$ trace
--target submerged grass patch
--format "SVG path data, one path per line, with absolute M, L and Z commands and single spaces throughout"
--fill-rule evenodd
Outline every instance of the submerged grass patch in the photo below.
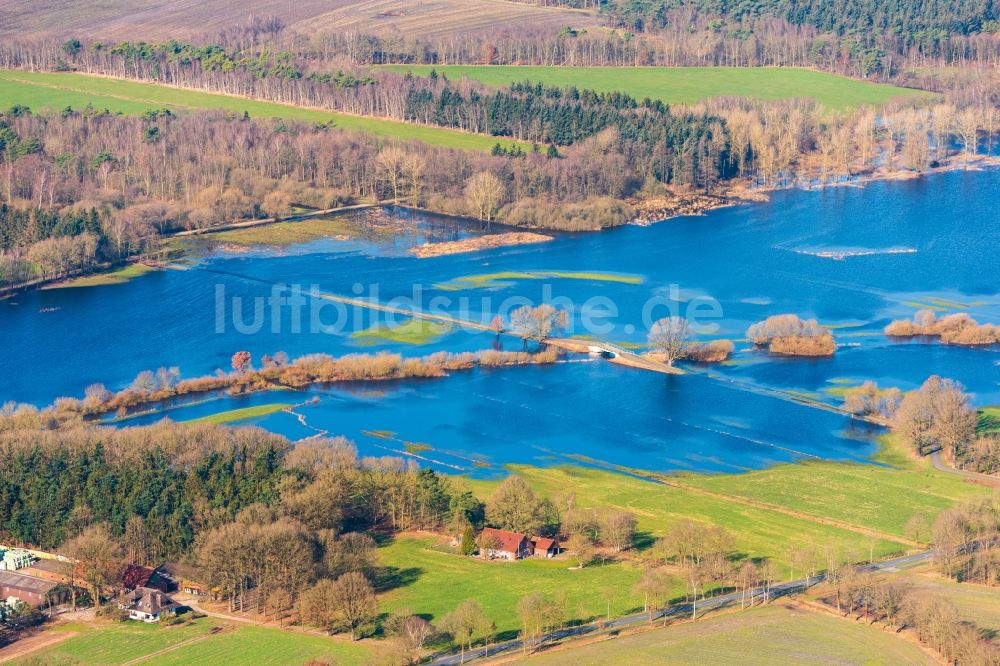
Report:
M 946 312 L 952 309 L 952 308 L 934 304 L 929 302 L 911 301 L 903 301 L 902 304 L 919 310 L 930 310 L 936 312 Z
M 292 407 L 291 403 L 270 403 L 268 404 L 260 405 L 230 410 L 193 419 L 185 422 L 190 423 L 209 423 L 219 425 L 233 423 L 250 419 L 269 415 Z
M 471 288 L 497 288 L 509 286 L 519 280 L 558 279 L 563 279 L 604 282 L 635 285 L 642 284 L 644 280 L 641 276 L 615 273 L 597 272 L 549 271 L 532 271 L 524 272 L 505 271 L 457 277 L 448 282 L 437 284 L 435 288 L 443 290 L 457 290 Z
M 121 284 L 159 269 L 142 263 L 131 263 L 125 266 L 107 272 L 75 278 L 46 287 L 51 289 L 62 288 L 75 288 Z
M 242 246 L 285 246 L 313 241 L 325 238 L 338 239 L 350 238 L 358 234 L 358 229 L 347 218 L 311 218 L 306 220 L 282 222 L 254 227 L 220 232 L 207 235 L 203 237 L 206 241 L 213 241 Z
M 359 331 L 352 332 L 351 337 L 363 345 L 373 345 L 388 342 L 415 345 L 423 345 L 434 341 L 451 329 L 449 324 L 428 321 L 417 319 L 410 319 L 403 323 L 392 326 L 381 324 Z

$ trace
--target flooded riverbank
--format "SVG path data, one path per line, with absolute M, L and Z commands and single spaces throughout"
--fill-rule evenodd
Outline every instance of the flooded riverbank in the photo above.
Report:
M 479 459 L 482 471 L 509 461 L 557 462 L 579 454 L 631 467 L 731 471 L 808 457 L 862 460 L 874 450 L 870 432 L 842 416 L 766 395 L 766 391 L 834 405 L 845 387 L 870 379 L 908 391 L 934 373 L 965 383 L 979 405 L 1000 403 L 1000 349 L 951 347 L 924 341 L 894 342 L 881 333 L 887 323 L 926 308 L 941 314 L 964 311 L 984 323 L 1000 323 L 1000 224 L 990 192 L 1000 191 L 1000 172 L 947 173 L 924 179 L 809 192 L 776 192 L 770 200 L 644 227 L 630 226 L 595 234 L 558 234 L 549 242 L 422 259 L 411 256 L 409 249 L 423 243 L 459 240 L 481 232 L 457 220 L 398 210 L 415 228 L 412 233 L 314 239 L 277 248 L 253 244 L 235 252 L 209 245 L 186 270 L 159 271 L 117 285 L 24 294 L 0 303 L 0 344 L 6 353 L 0 378 L 0 399 L 47 404 L 61 395 L 81 396 L 87 384 L 101 382 L 113 391 L 126 387 L 141 370 L 177 366 L 186 378 L 229 370 L 233 353 L 248 350 L 255 360 L 281 350 L 291 355 L 391 351 L 417 357 L 436 351 L 476 351 L 496 344 L 495 334 L 453 326 L 422 327 L 418 335 L 381 335 L 407 319 L 404 315 L 334 303 L 319 306 L 309 289 L 485 322 L 517 303 L 549 301 L 572 312 L 568 336 L 592 336 L 632 349 L 645 344 L 648 319 L 696 310 L 705 327 L 700 339 L 736 339 L 736 353 L 726 363 L 675 377 L 615 367 L 601 361 L 564 363 L 556 367 L 474 371 L 442 379 L 318 391 L 319 404 L 302 408 L 310 425 L 354 438 L 366 453 L 405 448 L 398 442 L 417 442 L 455 455 L 440 462 Z M 752 350 L 743 339 L 747 325 L 778 313 L 795 313 L 831 327 L 840 347 L 830 359 L 785 359 Z M 294 415 L 276 411 L 258 422 L 293 437 L 309 436 Z M 272 298 L 294 299 L 293 286 L 301 286 L 302 305 L 273 307 Z M 368 438 L 363 432 L 391 431 L 393 439 Z

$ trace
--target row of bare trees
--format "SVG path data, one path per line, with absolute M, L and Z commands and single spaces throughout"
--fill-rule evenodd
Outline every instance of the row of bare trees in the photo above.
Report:
M 927 31 L 919 35 L 872 31 L 860 37 L 854 30 L 835 35 L 807 25 L 793 25 L 778 17 L 748 14 L 738 20 L 730 16 L 721 23 L 718 16 L 690 7 L 678 7 L 663 24 L 643 23 L 644 31 L 614 23 L 611 30 L 506 28 L 502 25 L 486 30 L 437 32 L 432 36 L 394 32 L 376 35 L 350 31 L 276 29 L 261 33 L 254 25 L 234 26 L 205 40 L 246 56 L 248 60 L 289 52 L 308 71 L 331 71 L 354 64 L 411 63 L 436 64 L 523 64 L 579 66 L 789 66 L 812 67 L 858 76 L 897 76 L 913 69 L 951 64 L 966 67 L 995 67 L 1000 61 L 1000 45 L 994 34 L 964 34 Z M 0 56 L 0 65 L 46 64 L 74 59 L 78 62 L 97 59 L 87 48 L 64 50 L 59 42 L 16 40 Z
M 823 600 L 839 613 L 872 624 L 880 622 L 895 633 L 910 628 L 920 641 L 945 657 L 951 663 L 989 666 L 1000 662 L 1000 651 L 994 643 L 983 638 L 980 631 L 974 624 L 961 620 L 957 609 L 951 602 L 927 590 L 915 588 L 908 579 L 899 579 L 872 571 L 846 565 L 832 571 L 828 578 L 829 592 Z

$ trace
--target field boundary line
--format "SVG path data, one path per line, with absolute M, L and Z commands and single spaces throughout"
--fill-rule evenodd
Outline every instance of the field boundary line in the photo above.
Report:
M 222 634 L 225 630 L 224 628 L 222 631 L 214 633 L 206 632 L 205 634 L 198 636 L 192 638 L 133 659 L 122 663 L 120 666 L 131 666 L 162 655 L 201 641 L 216 635 Z
M 214 107 L 194 106 L 180 102 L 160 102 L 138 97 L 130 97 L 108 93 L 90 91 L 76 87 L 44 83 L 18 78 L 17 72 L 36 73 L 46 75 L 56 75 L 64 73 L 104 80 L 139 84 L 180 91 L 197 93 L 300 110 L 314 111 L 331 115 L 335 121 L 338 116 L 427 129 L 452 134 L 458 137 L 475 137 L 494 140 L 498 143 L 505 140 L 529 150 L 532 144 L 527 141 L 406 120 L 402 120 L 385 116 L 367 115 L 321 107 L 269 100 L 257 97 L 196 87 L 95 73 L 84 71 L 60 72 L 8 69 L 0 71 L 14 75 L 0 78 L 25 85 L 35 85 L 52 89 L 115 99 L 122 101 L 147 103 L 162 107 L 175 107 L 196 111 L 225 110 Z M 334 130 L 356 132 L 378 136 L 369 130 L 354 128 L 345 128 L 334 125 Z M 454 149 L 488 153 L 488 148 L 470 148 L 454 146 L 446 146 Z M 402 141 L 416 141 L 430 145 L 424 139 L 392 137 Z M 307 121 L 289 119 L 299 123 Z
M 793 517 L 817 523 L 850 531 L 870 537 L 903 544 L 915 548 L 924 549 L 925 545 L 902 536 L 890 534 L 877 529 L 851 523 L 834 518 L 819 516 L 813 514 L 750 498 L 713 491 L 689 485 L 675 479 L 664 480 L 667 484 L 693 493 L 760 509 L 772 511 Z
M 882 631 L 902 641 L 913 645 L 937 663 L 943 666 L 948 666 L 952 663 L 939 653 L 917 639 L 909 631 L 905 632 L 901 627 L 898 631 L 892 630 L 880 622 L 876 626 L 875 622 L 865 623 L 860 617 L 856 618 L 843 615 L 820 601 L 800 597 L 796 597 L 789 602 L 797 608 L 813 614 L 836 618 L 840 620 L 861 623 L 870 628 Z

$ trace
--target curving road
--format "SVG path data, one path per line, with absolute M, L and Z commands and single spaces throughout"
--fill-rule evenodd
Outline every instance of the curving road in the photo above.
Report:
M 1000 478 L 982 473 L 963 470 L 953 467 L 944 462 L 940 454 L 940 450 L 931 454 L 931 460 L 934 467 L 939 471 L 958 476 L 967 479 L 988 484 L 996 487 L 1000 487 Z
M 566 638 L 585 636 L 600 630 L 620 629 L 652 622 L 648 612 L 642 612 L 621 617 L 599 625 L 591 624 L 557 630 L 544 635 L 540 643 L 549 642 Z M 863 570 L 891 572 L 929 560 L 933 551 L 925 551 L 859 567 Z M 464 657 L 466 662 L 488 656 L 493 656 L 522 649 L 525 645 L 519 638 L 489 646 L 487 656 L 487 649 L 482 647 L 467 651 Z M 769 598 L 773 599 L 814 585 L 826 579 L 824 574 L 782 584 L 772 585 Z M 740 603 L 741 593 L 730 593 L 722 596 L 705 599 L 698 603 L 698 611 L 723 608 Z M 654 612 L 652 621 L 691 613 L 692 605 L 686 602 L 669 606 L 662 610 Z M 438 657 L 429 663 L 438 666 L 456 666 L 463 662 L 460 654 L 446 654 Z M 755 590 L 754 599 L 762 597 L 763 592 Z

